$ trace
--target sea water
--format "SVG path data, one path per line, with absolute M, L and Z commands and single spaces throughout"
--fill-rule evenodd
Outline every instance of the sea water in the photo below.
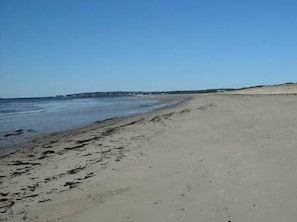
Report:
M 147 112 L 173 104 L 178 102 L 178 100 L 164 102 L 163 96 L 135 96 L 133 97 L 107 97 L 85 98 L 41 98 L 19 99 L 0 99 L 0 148 L 4 148 L 19 141 L 30 138 L 45 133 L 57 132 L 80 127 L 90 124 L 94 122 L 116 117 L 124 117 Z M 8 134 L 16 134 L 17 131 L 22 133 L 15 136 Z

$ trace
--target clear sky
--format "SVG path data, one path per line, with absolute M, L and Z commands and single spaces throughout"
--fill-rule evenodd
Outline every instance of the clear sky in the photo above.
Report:
M 238 87 L 263 84 L 271 84 L 297 81 L 297 1 L 278 0 L 280 1 L 242 0 L 197 0 L 193 1 L 157 0 L 96 0 L 0 0 L 0 98 L 16 97 L 51 96 L 81 92 L 127 90 L 142 90 L 146 91 L 163 90 L 184 90 L 229 87 Z

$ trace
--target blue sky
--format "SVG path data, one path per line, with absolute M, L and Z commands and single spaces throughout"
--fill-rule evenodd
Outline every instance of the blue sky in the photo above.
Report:
M 183 90 L 228 87 L 236 87 L 297 81 L 297 1 L 263 1 L 217 0 L 175 1 L 149 0 L 145 1 L 113 0 L 100 1 L 84 0 L 0 0 L 0 98 L 16 97 L 49 96 L 81 92 L 125 90 Z

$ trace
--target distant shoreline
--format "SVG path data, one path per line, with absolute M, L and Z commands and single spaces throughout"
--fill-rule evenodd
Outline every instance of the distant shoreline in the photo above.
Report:
M 181 90 L 159 91 L 108 91 L 92 92 L 72 93 L 74 94 L 60 95 L 53 96 L 37 97 L 15 98 L 0 98 L 0 100 L 26 99 L 44 99 L 49 98 L 47 99 L 58 98 L 87 98 L 106 97 L 110 97 L 133 96 L 156 95 L 160 95 L 183 94 L 203 94 L 208 93 L 227 92 L 231 92 L 235 91 L 236 92 L 240 91 L 249 90 L 260 89 L 267 90 L 267 88 L 273 88 L 274 91 L 277 88 L 286 87 L 290 87 L 296 89 L 297 87 L 297 82 L 289 82 L 285 83 L 269 85 L 259 85 L 243 87 L 235 88 L 212 88 L 208 89 L 190 90 Z

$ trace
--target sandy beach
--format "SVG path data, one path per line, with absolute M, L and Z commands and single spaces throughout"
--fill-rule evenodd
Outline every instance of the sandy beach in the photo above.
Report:
M 133 117 L 111 120 L 75 130 L 54 134 L 23 144 L 20 150 L 0 158 L 0 221 L 61 221 L 65 222 L 96 221 L 112 222 L 121 221 L 137 222 L 166 221 L 259 222 L 283 221 L 290 222 L 296 221 L 297 215 L 297 94 L 281 94 L 265 95 L 230 94 L 224 93 L 200 95 L 193 95 L 191 99 L 176 106 Z

